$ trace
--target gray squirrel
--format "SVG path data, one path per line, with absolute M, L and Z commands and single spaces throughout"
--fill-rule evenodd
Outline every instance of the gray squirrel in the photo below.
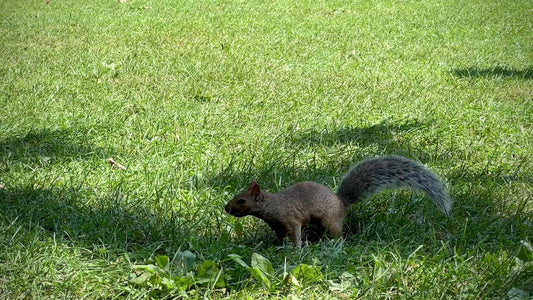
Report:
M 334 237 L 341 237 L 343 229 L 343 224 L 347 209 L 352 204 L 369 198 L 374 194 L 384 189 L 406 187 L 422 190 L 447 217 L 451 214 L 452 202 L 441 181 L 437 175 L 416 161 L 400 156 L 386 156 L 364 160 L 352 167 L 350 171 L 345 175 L 336 193 L 330 190 L 327 186 L 314 182 L 309 181 L 297 183 L 277 193 L 270 193 L 262 190 L 255 180 L 251 182 L 248 189 L 235 196 L 225 207 L 226 212 L 236 217 L 251 215 L 264 220 L 275 232 L 278 238 L 282 240 L 287 236 L 296 247 L 301 247 L 301 239 L 302 227 L 311 224 L 316 225 L 320 232 L 329 234 Z

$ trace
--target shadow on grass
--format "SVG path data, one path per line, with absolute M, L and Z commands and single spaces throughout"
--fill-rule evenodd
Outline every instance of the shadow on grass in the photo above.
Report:
M 119 182 L 114 182 L 107 194 L 101 195 L 92 188 L 85 185 L 82 178 L 71 178 L 70 182 L 60 182 L 56 184 L 31 182 L 18 186 L 3 185 L 0 181 L 0 213 L 3 218 L 24 227 L 41 229 L 73 245 L 89 248 L 102 246 L 120 251 L 132 251 L 140 249 L 178 249 L 192 237 L 200 239 L 200 235 L 210 236 L 209 230 L 221 230 L 215 227 L 197 225 L 204 221 L 212 225 L 216 220 L 205 221 L 206 216 L 202 215 L 209 206 L 192 199 L 181 201 L 175 206 L 169 203 L 179 195 L 164 196 L 164 187 L 154 195 L 147 191 L 148 196 L 138 196 L 130 190 L 124 192 Z M 101 146 L 95 145 L 91 135 L 97 129 L 71 128 L 60 130 L 33 130 L 23 135 L 0 139 L 0 175 L 9 173 L 18 164 L 32 167 L 42 167 L 71 160 L 89 160 L 95 157 L 101 159 L 114 155 L 120 155 L 121 151 L 110 145 Z M 128 180 L 126 176 L 119 180 Z
M 308 146 L 321 145 L 330 146 L 340 144 L 355 143 L 362 146 L 375 145 L 387 145 L 387 148 L 397 150 L 401 149 L 400 141 L 394 141 L 394 136 L 398 134 L 404 134 L 409 132 L 418 130 L 426 125 L 415 119 L 408 119 L 395 121 L 391 119 L 386 119 L 378 123 L 363 127 L 346 127 L 334 130 L 335 131 L 323 130 L 319 131 L 314 129 L 309 131 L 294 139 L 294 142 Z
M 430 156 L 412 147 L 402 136 L 414 134 L 426 125 L 414 119 L 393 120 L 389 118 L 378 123 L 362 127 L 347 127 L 330 130 L 326 128 L 320 130 L 312 128 L 296 136 L 289 132 L 286 136 L 288 146 L 281 150 L 279 148 L 261 149 L 262 153 L 243 160 L 238 153 L 222 171 L 207 172 L 208 184 L 215 186 L 247 186 L 253 178 L 265 181 L 273 175 L 297 181 L 312 180 L 327 184 L 333 184 L 330 178 L 335 174 L 347 172 L 349 167 L 355 163 L 370 156 L 376 156 L 389 154 L 400 155 L 417 159 Z M 302 153 L 318 147 L 340 147 L 342 152 L 334 158 L 336 164 L 327 164 L 327 167 L 317 167 L 313 161 L 297 162 Z M 366 148 L 372 148 L 371 155 L 365 156 Z M 272 159 L 265 162 L 264 157 Z
M 0 211 L 3 216 L 29 228 L 34 227 L 43 229 L 75 245 L 90 248 L 98 245 L 115 248 L 125 251 L 153 244 L 175 244 L 179 242 L 180 232 L 186 232 L 176 212 L 154 213 L 150 208 L 148 199 L 133 199 L 121 191 L 120 187 L 116 187 L 107 196 L 97 196 L 94 191 L 89 191 L 84 185 L 82 178 L 73 182 L 47 186 L 38 186 L 34 183 L 21 186 L 0 186 Z M 96 128 L 88 130 L 82 128 L 72 129 L 58 130 L 33 130 L 23 135 L 0 139 L 0 174 L 7 173 L 19 163 L 33 168 L 56 164 L 66 163 L 70 160 L 89 160 L 95 157 L 101 159 L 120 154 L 112 145 L 96 146 L 90 135 Z
M 529 79 L 533 78 L 533 68 L 529 68 L 521 70 L 510 69 L 508 68 L 498 66 L 496 67 L 480 69 L 475 67 L 464 69 L 456 69 L 452 71 L 455 76 L 469 78 L 492 77 L 503 77 L 521 79 Z
M 60 240 L 89 249 L 96 247 L 104 247 L 111 250 L 128 251 L 133 251 L 145 248 L 151 249 L 171 246 L 177 250 L 191 228 L 184 225 L 194 223 L 189 220 L 184 219 L 177 213 L 160 214 L 152 212 L 145 205 L 147 199 L 130 199 L 118 190 L 107 196 L 94 199 L 90 192 L 71 188 L 56 189 L 27 187 L 0 189 L 0 210 L 4 217 L 26 228 L 37 227 L 51 233 Z M 93 204 L 85 203 L 90 199 Z
M 84 130 L 80 129 L 76 130 L 71 129 L 53 130 L 48 130 L 44 129 L 36 131 L 32 130 L 21 136 L 12 137 L 4 139 L 0 139 L 0 157 L 6 165 L 8 161 L 15 161 L 30 164 L 52 164 L 61 162 L 64 159 L 88 159 L 94 156 L 102 158 L 112 154 L 116 154 L 116 150 L 110 145 L 105 147 L 95 146 L 87 134 L 88 130 Z

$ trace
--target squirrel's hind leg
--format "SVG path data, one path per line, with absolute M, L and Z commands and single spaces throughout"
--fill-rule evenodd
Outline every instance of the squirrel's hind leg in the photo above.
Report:
M 324 228 L 326 233 L 333 237 L 338 238 L 342 236 L 343 226 L 343 218 L 331 221 L 325 220 L 323 219 L 321 223 L 322 227 Z

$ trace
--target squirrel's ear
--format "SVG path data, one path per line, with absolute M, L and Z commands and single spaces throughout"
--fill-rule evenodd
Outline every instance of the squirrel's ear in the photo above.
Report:
M 258 196 L 260 193 L 260 187 L 254 179 L 250 184 L 249 189 L 251 192 L 252 196 Z
M 256 180 L 252 180 L 252 182 L 250 184 L 248 189 L 250 190 L 254 188 L 254 186 L 258 186 L 258 184 Z

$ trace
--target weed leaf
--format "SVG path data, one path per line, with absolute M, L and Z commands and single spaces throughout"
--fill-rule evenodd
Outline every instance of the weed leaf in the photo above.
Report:
M 159 267 L 166 270 L 168 267 L 169 261 L 169 257 L 164 255 L 158 255 L 156 258 L 156 262 Z
M 134 265 L 133 268 L 134 270 L 143 271 L 144 271 L 151 274 L 156 274 L 162 276 L 166 275 L 165 274 L 165 271 L 159 267 L 152 264 L 149 264 L 145 265 Z
M 245 262 L 244 262 L 240 256 L 236 254 L 229 254 L 228 257 L 232 260 L 236 262 L 241 266 L 247 269 L 251 267 Z
M 182 267 L 182 274 L 184 274 L 193 268 L 195 263 L 196 257 L 192 252 L 188 251 L 183 251 L 178 254 L 178 257 L 181 263 Z
M 297 279 L 301 282 L 305 284 L 318 282 L 323 280 L 324 278 L 319 266 L 312 266 L 305 264 L 300 264 L 290 272 Z
M 257 268 L 249 268 L 248 270 L 250 271 L 253 277 L 254 278 L 259 282 L 263 283 L 265 285 L 269 288 L 271 287 L 270 281 L 266 275 L 260 270 Z
M 533 261 L 533 248 L 531 244 L 525 241 L 521 241 L 521 245 L 516 256 L 522 261 L 524 262 L 528 262 Z
M 283 284 L 290 286 L 302 287 L 300 286 L 302 286 L 298 280 L 292 273 L 288 273 L 285 277 L 283 281 Z
M 266 258 L 257 253 L 253 253 L 252 255 L 251 262 L 252 268 L 256 268 L 266 275 L 270 276 L 274 276 L 274 270 L 270 261 Z
M 153 275 L 147 272 L 144 272 L 137 276 L 135 273 L 130 274 L 130 277 L 129 282 L 134 285 L 139 286 L 147 286 L 150 279 L 151 279 L 152 276 Z
M 271 284 L 269 278 L 270 277 L 274 277 L 274 270 L 272 266 L 270 261 L 266 258 L 256 253 L 252 253 L 251 263 L 252 267 L 248 269 L 252 274 L 253 277 L 258 281 L 264 284 L 270 288 Z

